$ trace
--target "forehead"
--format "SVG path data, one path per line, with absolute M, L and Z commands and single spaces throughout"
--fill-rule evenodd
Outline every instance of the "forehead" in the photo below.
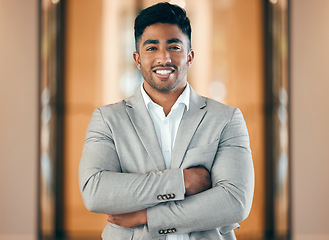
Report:
M 142 43 L 148 40 L 158 40 L 159 42 L 164 41 L 170 40 L 171 39 L 176 38 L 180 40 L 185 44 L 187 44 L 188 40 L 188 38 L 181 30 L 177 25 L 170 24 L 156 23 L 145 28 L 145 29 L 141 37 L 141 43 Z

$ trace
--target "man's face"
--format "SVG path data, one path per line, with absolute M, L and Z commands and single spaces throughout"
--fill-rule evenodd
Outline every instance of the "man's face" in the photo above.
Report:
M 168 92 L 178 87 L 184 87 L 186 84 L 186 75 L 188 67 L 191 65 L 194 57 L 194 51 L 189 49 L 189 39 L 180 29 L 177 25 L 157 23 L 147 27 L 144 31 L 138 43 L 138 52 L 134 52 L 133 56 L 137 66 L 141 71 L 144 80 L 144 86 L 146 89 L 145 83 L 155 90 L 162 92 Z

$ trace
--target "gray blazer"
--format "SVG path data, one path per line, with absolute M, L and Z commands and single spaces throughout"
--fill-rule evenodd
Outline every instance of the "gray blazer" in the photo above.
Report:
M 143 100 L 140 89 L 133 96 L 115 104 L 104 106 L 94 111 L 88 129 L 79 168 L 79 183 L 84 204 L 89 211 L 106 214 L 116 214 L 132 212 L 147 208 L 148 224 L 131 229 L 108 223 L 102 234 L 104 240 L 126 240 L 131 239 L 138 240 L 165 239 L 166 234 L 160 230 L 175 229 L 177 234 L 189 233 L 191 240 L 201 240 L 236 239 L 233 229 L 239 227 L 238 222 L 243 221 L 249 214 L 252 203 L 254 187 L 254 173 L 248 133 L 241 111 L 237 108 L 229 107 L 210 99 L 199 96 L 191 87 L 190 104 L 189 110 L 184 112 L 177 134 L 172 154 L 171 168 L 166 170 L 164 161 L 153 124 Z M 212 188 L 196 195 L 184 196 L 182 169 L 194 166 L 203 166 L 211 172 Z M 165 199 L 157 197 L 168 194 L 172 194 L 170 198 Z

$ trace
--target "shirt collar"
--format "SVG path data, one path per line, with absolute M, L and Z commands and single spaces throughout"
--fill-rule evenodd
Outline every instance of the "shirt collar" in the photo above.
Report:
M 176 109 L 179 105 L 180 104 L 184 104 L 186 107 L 187 112 L 189 109 L 190 90 L 190 89 L 188 81 L 185 88 L 179 97 L 176 101 L 172 108 L 172 109 Z M 149 105 L 152 104 L 157 105 L 157 104 L 153 102 L 151 98 L 149 96 L 144 89 L 143 84 L 142 82 L 141 87 L 141 91 L 144 102 L 148 110 L 149 110 Z

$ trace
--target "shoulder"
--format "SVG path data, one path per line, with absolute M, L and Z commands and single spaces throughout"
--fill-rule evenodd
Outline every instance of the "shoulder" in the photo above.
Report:
M 212 117 L 216 117 L 217 116 L 223 118 L 231 118 L 236 108 L 227 105 L 210 98 L 203 96 L 200 95 L 191 88 L 191 93 L 190 97 L 191 99 L 191 103 L 198 108 L 203 108 L 207 111 L 207 115 Z
M 232 115 L 234 111 L 236 108 L 225 104 L 217 101 L 210 98 L 204 97 L 207 105 L 207 110 L 213 112 L 221 112 L 225 114 Z
M 124 100 L 121 101 L 116 103 L 115 103 L 102 106 L 96 109 L 95 108 L 95 112 L 99 112 L 100 116 L 101 114 L 104 119 L 115 118 L 116 116 L 119 118 L 126 114 L 125 108 L 126 110 L 126 104 Z
M 213 99 L 205 97 L 203 97 L 205 101 L 206 104 L 205 109 L 207 112 L 206 116 L 209 118 L 220 119 L 227 122 L 231 120 L 236 113 L 241 113 L 240 109 L 225 104 L 217 101 Z
M 114 103 L 105 105 L 98 108 L 102 113 L 113 112 L 119 112 L 123 110 L 124 110 L 126 105 L 124 100 L 121 101 L 116 103 Z
M 246 125 L 244 117 L 240 109 L 238 108 L 232 107 L 209 98 L 206 98 L 207 106 L 207 112 L 206 117 L 207 117 L 209 121 L 214 121 L 218 123 L 219 122 L 223 123 L 223 127 L 231 129 L 232 128 L 228 126 L 234 126 L 234 125 L 243 127 L 243 128 L 247 127 L 244 125 Z

